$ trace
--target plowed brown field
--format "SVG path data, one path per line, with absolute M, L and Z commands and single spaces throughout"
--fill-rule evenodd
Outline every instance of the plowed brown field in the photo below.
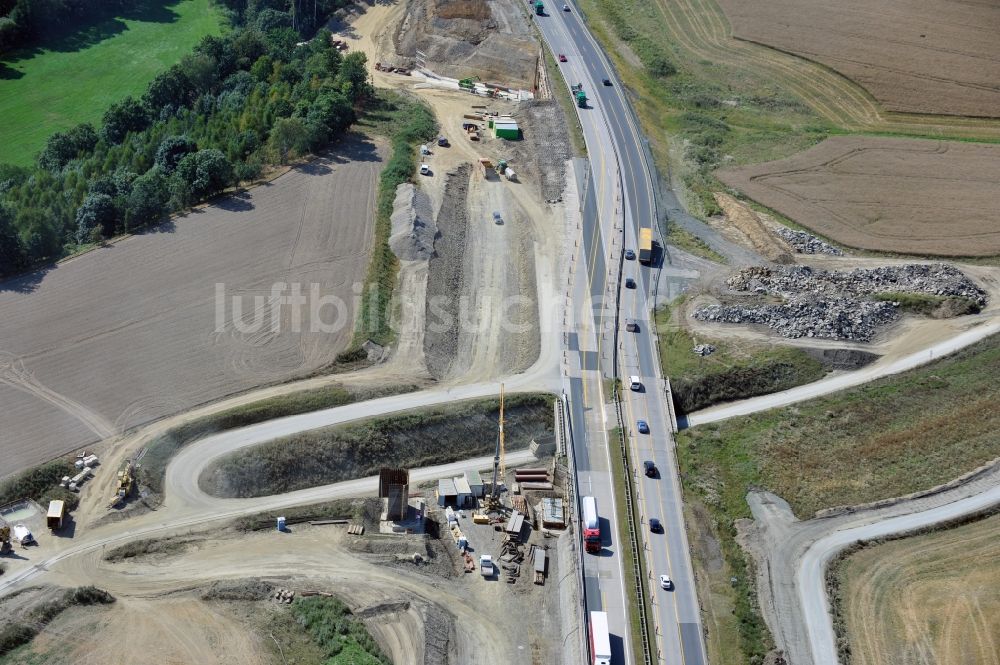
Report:
M 992 256 L 1000 254 L 1000 220 L 995 212 L 1000 208 L 1000 145 L 863 137 L 835 137 L 790 158 L 717 172 L 719 180 L 824 236 L 853 248 L 925 255 L 958 256 Z
M 373 143 L 357 138 L 338 144 L 330 155 L 293 170 L 238 197 L 230 197 L 179 218 L 159 230 L 131 237 L 67 262 L 51 270 L 0 283 L 0 449 L 4 454 L 0 477 L 127 429 L 223 396 L 302 375 L 328 364 L 346 346 L 353 332 L 353 283 L 363 280 L 368 259 L 374 203 L 374 182 L 382 163 Z M 292 283 L 301 283 L 305 297 L 314 283 L 323 295 L 343 298 L 345 324 L 336 332 L 313 331 L 308 306 L 304 308 L 299 332 L 293 332 L 292 307 L 282 306 L 278 331 L 271 330 L 271 291 L 276 282 L 288 285 L 280 295 L 289 296 Z M 232 296 L 242 296 L 244 331 L 260 312 L 263 325 L 255 332 L 240 332 L 233 324 Z M 216 331 L 216 284 L 223 284 L 228 299 L 222 332 Z M 320 315 L 330 325 L 338 315 L 330 305 Z
M 851 662 L 857 665 L 1000 665 L 1000 592 L 996 583 L 1000 568 L 1000 515 L 983 520 L 956 528 L 870 547 L 850 556 L 841 566 L 841 602 L 851 649 Z
M 1000 43 L 996 36 L 1000 20 L 1000 5 L 994 2 L 956 2 L 947 0 L 768 0 L 759 3 L 744 0 L 719 0 L 737 38 L 760 43 L 822 63 L 863 86 L 890 111 L 993 117 L 1000 116 Z

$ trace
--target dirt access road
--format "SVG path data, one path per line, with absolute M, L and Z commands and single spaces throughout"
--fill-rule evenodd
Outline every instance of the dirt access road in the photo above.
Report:
M 779 647 L 786 652 L 790 662 L 817 665 L 837 665 L 837 648 L 825 588 L 825 569 L 834 556 L 852 543 L 916 529 L 978 512 L 1000 502 L 1000 463 L 995 462 L 943 488 L 897 499 L 830 512 L 825 516 L 803 521 L 796 520 L 787 503 L 769 492 L 753 492 L 747 497 L 754 520 L 740 525 L 741 541 L 756 560 L 761 609 Z
M 759 3 L 719 0 L 737 38 L 763 44 L 824 64 L 861 85 L 891 111 L 986 117 L 996 117 L 1000 110 L 1000 46 L 994 30 L 1000 21 L 1000 8 L 993 3 L 958 3 L 945 0 L 835 0 L 820 3 L 801 0 L 769 0 Z
M 554 101 L 515 104 L 436 87 L 413 77 L 374 71 L 375 85 L 411 93 L 430 106 L 440 124 L 440 133 L 449 140 L 449 147 L 429 146 L 432 153 L 423 157 L 432 174 L 419 178 L 418 186 L 427 194 L 440 235 L 435 241 L 435 256 L 428 261 L 402 261 L 400 302 L 424 305 L 421 313 L 408 306 L 407 334 L 401 335 L 399 354 L 420 359 L 427 373 L 436 379 L 454 382 L 484 381 L 524 371 L 553 343 L 557 344 L 560 278 L 565 262 L 562 241 L 566 215 L 560 200 L 565 180 L 565 161 L 569 159 L 568 131 L 561 111 Z M 372 5 L 363 13 L 333 26 L 336 36 L 367 55 L 369 62 L 395 63 L 402 58 L 397 30 L 416 31 L 421 23 L 408 14 L 406 3 Z M 523 141 L 510 142 L 492 138 L 484 130 L 481 142 L 469 141 L 462 129 L 463 115 L 486 110 L 512 114 L 521 121 Z M 513 39 L 519 46 L 524 26 L 510 19 L 521 11 L 512 2 L 489 2 L 490 12 L 507 17 L 487 32 L 494 41 L 464 43 L 465 52 L 490 55 L 495 49 L 494 38 Z M 478 167 L 478 158 L 508 159 L 519 177 L 514 183 L 491 173 L 487 178 Z M 494 224 L 493 211 L 499 212 L 504 224 Z M 469 67 L 478 60 L 469 55 Z
M 148 233 L 125 238 L 43 272 L 0 283 L 0 401 L 5 407 L 4 425 L 0 432 L 0 447 L 5 453 L 5 475 L 151 421 L 230 394 L 304 375 L 331 362 L 353 333 L 354 283 L 363 276 L 368 262 L 376 177 L 381 167 L 381 148 L 357 136 L 332 148 L 331 153 L 238 196 L 223 198 Z M 273 284 L 316 285 L 322 294 L 337 296 L 346 304 L 344 326 L 333 332 L 312 331 L 308 308 L 302 318 L 301 332 L 293 332 L 290 307 L 281 307 L 278 331 L 272 332 L 270 310 Z M 262 322 L 257 331 L 241 333 L 233 324 L 232 296 L 240 296 L 247 331 L 258 313 Z M 229 299 L 222 332 L 216 332 L 216 285 L 222 285 Z M 328 324 L 335 320 L 330 310 L 321 313 Z

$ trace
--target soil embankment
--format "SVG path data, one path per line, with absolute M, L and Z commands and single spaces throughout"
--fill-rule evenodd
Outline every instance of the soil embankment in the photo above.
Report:
M 198 482 L 205 493 L 224 498 L 242 498 L 268 496 L 377 474 L 380 467 L 417 467 L 446 463 L 488 454 L 494 450 L 499 412 L 499 400 L 491 399 L 449 405 L 424 412 L 376 418 L 356 424 L 323 428 L 276 440 L 223 457 L 206 468 Z M 550 433 L 553 427 L 551 397 L 540 393 L 509 396 L 505 402 L 505 448 L 514 451 L 528 446 L 533 438 Z

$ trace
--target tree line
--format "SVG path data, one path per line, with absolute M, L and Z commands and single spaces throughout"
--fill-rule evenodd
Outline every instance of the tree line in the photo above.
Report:
M 169 213 L 185 209 L 235 183 L 257 177 L 265 164 L 282 163 L 320 148 L 348 128 L 371 93 L 364 53 L 343 55 L 332 46 L 329 31 L 321 30 L 306 43 L 293 25 L 304 0 L 270 0 L 272 4 L 227 0 L 235 26 L 224 37 L 207 36 L 180 62 L 155 77 L 140 98 L 126 97 L 106 110 L 99 128 L 85 123 L 50 136 L 31 168 L 0 165 L 0 276 L 10 275 L 73 252 L 78 246 L 159 223 Z

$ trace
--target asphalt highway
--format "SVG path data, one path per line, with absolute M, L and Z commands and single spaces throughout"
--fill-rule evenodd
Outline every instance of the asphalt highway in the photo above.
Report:
M 668 410 L 655 339 L 651 332 L 652 290 L 656 280 L 655 256 L 653 267 L 626 260 L 623 276 L 635 278 L 637 289 L 622 289 L 619 347 L 619 368 L 627 387 L 627 376 L 639 375 L 644 389 L 625 393 L 625 417 L 634 464 L 640 467 L 643 460 L 653 461 L 661 472 L 651 479 L 633 470 L 638 486 L 642 544 L 650 577 L 658 662 L 689 665 L 706 663 L 695 583 L 684 526 L 681 493 Z M 618 277 L 617 270 L 624 248 L 637 249 L 638 228 L 656 226 L 653 186 L 642 140 L 614 72 L 575 11 L 564 12 L 556 4 L 548 15 L 534 18 L 553 53 L 567 56 L 567 62 L 559 65 L 569 85 L 581 83 L 590 101 L 579 113 L 593 171 L 593 190 L 597 192 L 599 224 L 606 232 L 584 234 L 584 251 L 592 257 L 589 274 L 592 294 L 603 294 L 612 300 L 606 307 L 597 308 L 598 355 L 611 337 L 612 309 Z M 586 429 L 590 439 L 580 447 L 586 451 L 577 468 L 586 474 L 600 444 L 606 445 L 607 415 Z M 660 589 L 656 578 L 667 573 L 676 584 L 672 592 Z M 658 517 L 665 527 L 662 535 L 648 532 L 648 518 Z M 613 496 L 613 487 L 598 488 L 592 481 L 591 490 L 602 506 L 602 496 Z M 623 628 L 628 616 L 610 617 L 612 631 Z M 640 418 L 649 424 L 650 435 L 637 433 L 636 423 Z M 588 609 L 602 609 L 591 591 L 587 591 Z M 638 332 L 625 332 L 625 320 L 637 321 Z M 610 587 L 612 581 L 604 574 L 600 583 Z M 572 388 L 569 399 L 580 398 Z M 614 84 L 603 86 L 605 77 Z M 624 662 L 633 662 L 627 653 Z

